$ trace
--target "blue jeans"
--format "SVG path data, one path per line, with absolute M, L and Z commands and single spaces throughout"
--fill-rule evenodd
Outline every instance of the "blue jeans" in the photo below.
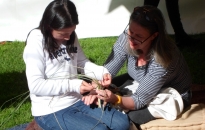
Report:
M 48 115 L 35 117 L 35 119 L 38 125 L 45 130 L 95 130 L 110 130 L 108 129 L 117 130 L 128 130 L 130 124 L 127 115 L 120 112 L 113 108 L 112 108 L 108 105 L 106 105 L 105 109 L 102 113 L 102 110 L 96 106 L 93 105 L 89 106 L 85 105 L 84 102 L 80 101 L 69 107 L 64 109 Z

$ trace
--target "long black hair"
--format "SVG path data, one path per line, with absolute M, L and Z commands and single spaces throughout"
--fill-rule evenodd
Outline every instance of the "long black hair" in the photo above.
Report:
M 53 37 L 51 33 L 53 28 L 55 30 L 71 27 L 78 24 L 79 22 L 78 18 L 78 14 L 75 6 L 74 3 L 69 0 L 54 0 L 47 6 L 43 14 L 42 18 L 38 27 L 36 28 L 39 29 L 40 29 L 45 41 L 44 49 L 47 50 L 50 56 L 50 58 L 52 58 L 52 54 L 56 59 L 56 56 L 54 52 L 59 48 L 59 46 Z M 75 32 L 74 30 L 70 36 L 70 39 L 65 43 L 67 53 L 70 55 L 70 51 L 71 51 L 74 45 L 75 37 Z

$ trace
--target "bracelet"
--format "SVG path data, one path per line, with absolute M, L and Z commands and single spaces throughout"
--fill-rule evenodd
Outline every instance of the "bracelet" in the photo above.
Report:
M 122 102 L 122 97 L 118 95 L 116 95 L 118 99 L 116 103 L 115 101 L 115 105 L 120 105 Z

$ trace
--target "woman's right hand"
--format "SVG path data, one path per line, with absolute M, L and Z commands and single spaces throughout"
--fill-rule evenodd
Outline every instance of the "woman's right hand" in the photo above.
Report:
M 89 94 L 82 97 L 82 102 L 83 100 L 84 104 L 89 105 L 94 103 L 94 104 L 98 105 L 98 101 L 97 94 L 95 91 L 96 90 L 92 90 Z
M 92 86 L 92 84 L 85 82 L 87 81 L 82 81 L 82 83 L 80 87 L 80 94 L 85 94 L 83 93 L 89 92 L 95 88 Z

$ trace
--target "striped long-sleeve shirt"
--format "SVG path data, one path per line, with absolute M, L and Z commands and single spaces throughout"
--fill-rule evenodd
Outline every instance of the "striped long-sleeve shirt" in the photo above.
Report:
M 191 82 L 191 76 L 187 65 L 185 60 L 183 56 L 180 52 L 179 50 L 176 50 L 175 56 L 174 56 L 172 61 L 166 69 L 162 67 L 159 63 L 156 62 L 155 58 L 151 59 L 146 66 L 147 67 L 140 68 L 136 66 L 136 62 L 139 58 L 132 56 L 127 53 L 126 46 L 128 43 L 127 37 L 123 34 L 121 34 L 118 39 L 116 43 L 114 45 L 112 51 L 105 64 L 105 66 L 109 71 L 113 78 L 116 75 L 126 61 L 127 61 L 127 71 L 130 76 L 136 81 L 139 83 L 138 89 L 136 91 L 131 97 L 134 101 L 135 105 L 135 109 L 139 109 L 145 106 L 151 101 L 154 96 L 156 96 L 160 89 L 164 88 L 165 87 L 171 87 L 177 90 L 181 95 L 184 100 L 189 100 L 188 96 L 190 96 L 188 92 L 190 90 Z

